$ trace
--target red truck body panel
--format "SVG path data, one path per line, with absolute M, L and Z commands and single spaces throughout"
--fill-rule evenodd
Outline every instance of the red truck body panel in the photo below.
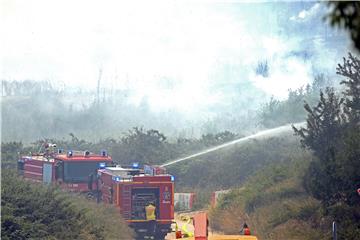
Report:
M 74 181 L 68 180 L 64 181 L 64 176 L 60 177 L 56 177 L 56 170 L 55 166 L 60 163 L 76 163 L 81 169 L 81 166 L 90 163 L 102 162 L 106 164 L 111 164 L 112 160 L 110 156 L 105 156 L 92 154 L 86 155 L 88 156 L 78 154 L 78 155 L 69 156 L 66 154 L 51 154 L 47 155 L 41 154 L 37 154 L 39 155 L 25 156 L 20 158 L 19 162 L 23 164 L 22 169 L 20 174 L 27 180 L 49 184 L 55 184 L 66 190 L 78 192 L 89 192 L 87 179 L 86 181 Z M 96 184 L 93 182 L 93 189 L 96 189 Z M 87 175 L 91 174 L 89 171 Z M 94 175 L 96 169 L 94 169 Z
M 25 178 L 35 182 L 44 182 L 44 170 L 45 166 L 50 168 L 50 178 L 51 182 L 55 179 L 54 172 L 54 163 L 55 163 L 54 159 L 50 159 L 50 160 L 42 156 L 28 156 L 24 157 L 20 158 L 22 159 L 20 160 L 24 162 L 23 177 Z

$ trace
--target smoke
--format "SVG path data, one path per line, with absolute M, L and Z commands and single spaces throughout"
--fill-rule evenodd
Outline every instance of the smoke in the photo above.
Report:
M 65 97 L 66 103 L 80 109 L 97 97 L 92 94 L 96 90 L 99 68 L 103 72 L 101 80 L 101 99 L 111 95 L 118 105 L 132 105 L 137 109 L 144 109 L 143 115 L 138 112 L 138 120 L 126 112 L 110 118 L 128 120 L 131 126 L 153 123 L 149 127 L 158 127 L 172 122 L 171 127 L 183 126 L 198 127 L 215 119 L 220 120 L 213 129 L 240 124 L 233 119 L 240 119 L 244 124 L 253 121 L 254 112 L 272 96 L 281 99 L 286 98 L 289 89 L 295 89 L 310 83 L 316 74 L 334 72 L 336 64 L 346 53 L 348 41 L 345 34 L 329 27 L 321 18 L 327 13 L 325 4 L 310 2 L 230 2 L 146 1 L 138 3 L 113 1 L 100 2 L 92 1 L 64 1 L 54 4 L 47 1 L 2 1 L 1 28 L 2 42 L 0 49 L 2 53 L 2 68 L 0 79 L 11 80 L 31 79 L 52 81 L 53 85 L 58 85 L 73 97 Z M 267 62 L 267 74 L 257 74 L 256 69 L 261 61 Z M 78 90 L 88 94 L 76 94 Z

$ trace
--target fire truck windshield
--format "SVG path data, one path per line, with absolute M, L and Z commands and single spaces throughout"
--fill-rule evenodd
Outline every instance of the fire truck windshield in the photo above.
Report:
M 95 170 L 99 168 L 99 163 L 101 162 L 92 161 L 90 162 L 64 162 L 64 181 L 67 182 L 87 182 L 90 174 L 95 173 Z

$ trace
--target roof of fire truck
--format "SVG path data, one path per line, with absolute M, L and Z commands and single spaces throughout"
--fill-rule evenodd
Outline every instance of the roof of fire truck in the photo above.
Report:
M 125 177 L 131 176 L 131 174 L 129 173 L 134 172 L 134 173 L 138 172 L 138 175 L 144 174 L 140 172 L 140 169 L 128 168 L 124 168 L 119 165 L 114 166 L 116 167 L 107 167 L 103 169 L 101 169 L 98 171 L 104 172 L 108 172 L 112 175 L 114 176 Z
M 106 155 L 105 156 L 103 155 L 95 154 L 91 153 L 87 155 L 84 154 L 84 152 L 74 152 L 70 155 L 69 153 L 63 154 L 56 154 L 54 157 L 54 158 L 65 161 L 112 161 L 112 159 L 110 156 Z
M 54 158 L 49 157 L 51 158 L 45 156 L 42 154 L 35 154 L 37 155 L 25 156 L 21 157 L 21 160 L 24 161 L 34 160 L 41 161 L 50 162 L 54 162 Z
M 119 165 L 118 165 L 114 167 L 107 167 L 100 169 L 99 170 L 99 174 L 103 173 L 110 174 L 114 180 L 119 181 L 132 181 L 133 179 L 137 179 L 142 178 L 140 179 L 156 178 L 169 179 L 170 181 L 174 181 L 174 177 L 172 175 L 166 174 L 158 174 L 160 175 L 154 174 L 149 174 L 145 172 L 144 171 L 144 170 L 137 167 L 135 168 L 124 168 Z
M 95 161 L 99 162 L 97 161 L 111 162 L 112 158 L 105 153 L 100 154 L 96 154 L 86 151 L 69 151 L 66 153 L 43 153 L 33 154 L 30 156 L 23 156 L 22 159 L 25 160 L 36 160 L 41 161 L 54 162 L 55 159 L 65 161 Z

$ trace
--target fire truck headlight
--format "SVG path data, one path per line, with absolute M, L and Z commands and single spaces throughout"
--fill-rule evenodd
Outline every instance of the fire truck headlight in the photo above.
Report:
M 106 167 L 106 163 L 102 162 L 100 163 L 99 164 L 99 168 L 102 169 Z

